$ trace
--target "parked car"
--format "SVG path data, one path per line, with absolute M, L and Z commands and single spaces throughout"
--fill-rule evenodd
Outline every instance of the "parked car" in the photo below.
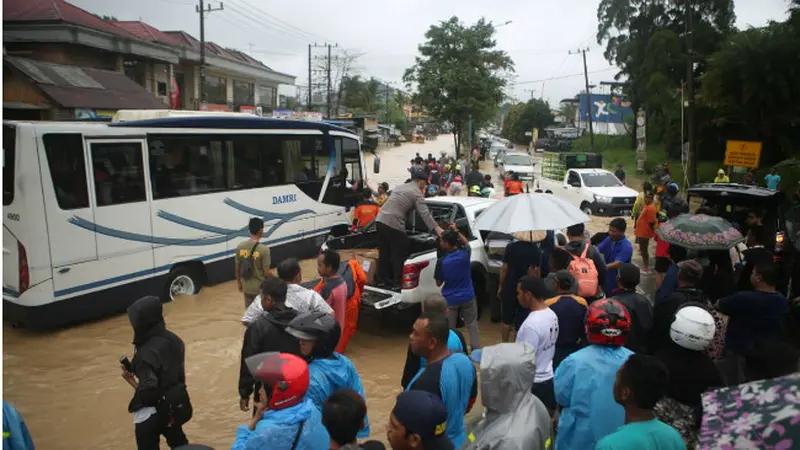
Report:
M 555 194 L 582 210 L 588 215 L 625 216 L 630 216 L 638 192 L 624 185 L 611 171 L 595 168 L 591 169 L 568 169 L 562 179 L 544 176 L 539 179 L 539 188 L 543 190 L 550 190 Z

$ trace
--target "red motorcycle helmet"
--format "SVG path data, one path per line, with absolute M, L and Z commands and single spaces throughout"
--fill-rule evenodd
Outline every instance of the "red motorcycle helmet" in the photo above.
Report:
M 625 344 L 626 339 L 631 327 L 631 319 L 629 313 L 623 305 L 615 300 L 604 299 L 593 302 L 590 306 L 588 310 L 585 323 L 588 341 L 592 344 L 615 346 L 621 346 Z
M 298 404 L 304 399 L 309 385 L 309 372 L 307 363 L 301 358 L 291 354 L 272 352 L 254 355 L 246 359 L 245 363 L 255 379 L 263 383 L 268 397 L 268 409 L 277 410 L 284 409 Z

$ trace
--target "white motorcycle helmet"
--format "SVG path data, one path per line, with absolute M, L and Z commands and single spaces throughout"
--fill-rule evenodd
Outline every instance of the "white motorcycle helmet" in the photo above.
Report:
M 706 310 L 697 306 L 685 306 L 677 311 L 675 318 L 670 327 L 670 338 L 678 345 L 684 348 L 695 351 L 702 351 L 708 348 L 712 342 L 716 332 L 716 328 L 713 316 Z

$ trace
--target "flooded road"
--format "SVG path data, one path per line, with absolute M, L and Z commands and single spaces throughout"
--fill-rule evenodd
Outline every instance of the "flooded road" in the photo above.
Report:
M 125 315 L 60 331 L 42 333 L 3 327 L 3 381 L 4 399 L 17 407 L 28 426 L 37 449 L 135 449 L 132 416 L 126 409 L 133 391 L 120 376 L 118 360 L 121 354 L 132 355 L 132 330 Z M 194 407 L 194 418 L 184 428 L 191 442 L 207 444 L 218 449 L 229 448 L 234 441 L 236 427 L 249 419 L 249 414 L 238 409 L 238 390 L 239 356 L 244 328 L 239 321 L 243 312 L 241 298 L 233 281 L 205 288 L 196 296 L 182 298 L 164 306 L 167 327 L 181 337 L 186 345 L 187 383 Z M 372 428 L 372 438 L 385 440 L 385 425 L 398 392 L 411 324 L 396 324 L 388 327 L 367 316 L 359 322 L 359 327 L 346 353 L 354 362 L 363 380 Z M 381 175 L 369 174 L 372 187 L 384 180 L 395 186 L 407 178 L 408 161 L 418 152 L 424 157 L 430 152 L 437 156 L 444 150 L 452 150 L 452 139 L 443 134 L 438 140 L 388 149 L 381 152 Z M 486 346 L 500 341 L 499 325 L 489 323 L 488 313 L 480 323 L 481 340 Z M 304 261 L 303 267 L 304 280 L 316 278 L 314 261 Z M 594 218 L 589 228 L 592 232 L 604 231 L 608 218 Z M 371 156 L 367 168 L 372 169 Z

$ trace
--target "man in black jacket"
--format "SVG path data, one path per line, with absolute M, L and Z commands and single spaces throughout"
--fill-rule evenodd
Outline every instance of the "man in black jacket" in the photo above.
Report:
M 287 284 L 282 280 L 276 277 L 268 277 L 261 285 L 261 299 L 263 308 L 266 314 L 262 315 L 248 326 L 244 336 L 241 353 L 241 361 L 239 383 L 240 408 L 243 412 L 248 410 L 250 397 L 255 393 L 254 402 L 258 401 L 258 394 L 260 386 L 253 377 L 245 362 L 248 357 L 265 352 L 273 352 L 288 353 L 300 356 L 299 344 L 297 339 L 285 331 L 289 323 L 298 313 L 286 305 Z
M 617 278 L 618 289 L 612 293 L 612 298 L 622 304 L 628 311 L 631 317 L 632 326 L 626 340 L 625 347 L 635 352 L 644 352 L 648 347 L 648 340 L 653 324 L 653 311 L 650 300 L 635 291 L 642 278 L 638 267 L 629 263 L 623 263 L 619 268 Z
M 182 429 L 182 425 L 190 419 L 192 413 L 185 382 L 185 350 L 183 341 L 176 335 L 166 329 L 163 316 L 161 299 L 154 296 L 147 296 L 139 299 L 130 306 L 127 311 L 134 333 L 135 355 L 129 366 L 130 373 L 123 363 L 122 376 L 135 390 L 134 395 L 129 404 L 128 411 L 134 414 L 135 434 L 138 450 L 159 450 L 161 434 L 165 437 L 170 448 L 175 448 L 189 443 Z
M 670 329 L 676 313 L 682 306 L 690 302 L 695 303 L 699 306 L 710 307 L 707 297 L 698 287 L 702 279 L 703 271 L 702 265 L 694 260 L 686 260 L 678 263 L 678 288 L 663 301 L 656 305 L 654 309 L 654 322 L 651 337 L 651 352 L 655 353 L 666 345 L 670 340 Z

